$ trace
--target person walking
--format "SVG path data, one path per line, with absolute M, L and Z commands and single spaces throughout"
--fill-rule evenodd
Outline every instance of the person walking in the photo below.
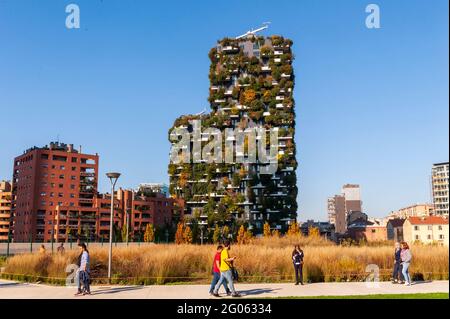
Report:
M 410 286 L 412 284 L 410 275 L 409 270 L 410 265 L 412 257 L 412 255 L 409 247 L 407 243 L 406 242 L 402 242 L 401 247 L 402 249 L 400 254 L 401 256 L 401 261 L 403 278 L 404 278 L 406 286 Z
M 299 245 L 296 245 L 292 253 L 292 257 L 295 273 L 296 281 L 295 285 L 299 285 L 299 284 L 303 285 L 303 273 L 304 253 L 302 249 L 301 249 Z
M 214 257 L 212 271 L 213 278 L 211 284 L 209 292 L 210 295 L 213 295 L 215 286 L 216 286 L 219 281 L 221 276 L 220 269 L 221 257 L 221 253 L 223 250 L 223 245 L 218 245 L 216 253 Z M 228 287 L 226 281 L 222 281 L 224 282 L 222 284 L 227 294 L 227 295 L 231 295 L 231 292 Z
M 88 294 L 89 295 L 91 294 L 90 289 L 90 278 L 89 274 L 90 270 L 90 259 L 89 252 L 85 243 L 78 244 L 81 252 L 78 258 L 78 262 L 79 268 L 77 271 L 77 280 L 78 290 L 75 296 L 84 295 Z
M 227 282 L 231 291 L 231 297 L 241 297 L 241 295 L 236 292 L 233 281 L 233 275 L 232 270 L 233 264 L 237 257 L 230 257 L 229 252 L 231 249 L 231 244 L 229 240 L 227 240 L 224 245 L 225 246 L 221 253 L 220 271 L 221 273 L 219 281 L 216 285 L 212 294 L 216 297 L 221 297 L 218 293 L 220 287 L 225 280 Z
M 392 283 L 395 284 L 403 284 L 404 282 L 402 273 L 402 269 L 401 250 L 402 252 L 401 246 L 399 242 L 395 242 L 394 259 L 393 279 Z

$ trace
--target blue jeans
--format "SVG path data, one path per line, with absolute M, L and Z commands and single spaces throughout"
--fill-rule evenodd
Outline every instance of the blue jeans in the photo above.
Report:
M 220 272 L 213 272 L 213 277 L 210 288 L 209 293 L 213 293 L 215 287 L 219 281 L 221 276 Z M 228 293 L 230 292 L 230 291 L 227 285 L 227 282 L 225 281 L 223 281 L 222 284 L 227 294 Z M 219 288 L 220 290 L 220 285 Z
M 395 262 L 394 267 L 393 275 L 393 279 L 399 281 L 403 281 L 402 268 L 402 264 L 399 262 Z
M 411 284 L 411 278 L 409 272 L 410 263 L 404 262 L 406 263 L 402 263 L 402 273 L 406 283 Z
M 233 281 L 232 274 L 231 270 L 227 270 L 229 271 L 221 272 L 221 274 L 220 279 L 216 286 L 215 285 L 214 293 L 217 294 L 221 285 L 222 285 L 224 281 L 228 283 L 230 289 L 232 294 L 236 294 L 236 291 L 234 287 Z

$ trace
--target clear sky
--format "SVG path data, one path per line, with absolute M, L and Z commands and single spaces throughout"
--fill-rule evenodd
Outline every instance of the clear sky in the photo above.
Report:
M 372 216 L 383 216 L 395 209 L 411 204 L 430 200 L 429 178 L 432 163 L 448 161 L 449 147 L 448 0 L 365 0 L 282 0 L 174 1 L 50 0 L 44 1 L 0 0 L 0 179 L 11 179 L 13 158 L 32 146 L 42 146 L 54 140 L 83 146 L 83 152 L 100 153 L 100 191 L 107 191 L 106 170 L 122 171 L 121 187 L 133 187 L 142 182 L 168 182 L 167 170 L 169 147 L 167 132 L 175 118 L 182 114 L 199 112 L 207 107 L 209 59 L 208 50 L 222 37 L 239 35 L 267 20 L 273 22 L 265 35 L 280 34 L 293 39 L 295 53 L 297 130 L 300 221 L 309 218 L 326 220 L 326 197 L 339 192 L 344 183 L 361 183 L 365 212 Z M 81 12 L 81 29 L 68 31 L 65 26 L 65 6 L 71 3 L 79 4 Z M 381 29 L 367 29 L 365 8 L 370 3 L 377 3 L 381 10 Z

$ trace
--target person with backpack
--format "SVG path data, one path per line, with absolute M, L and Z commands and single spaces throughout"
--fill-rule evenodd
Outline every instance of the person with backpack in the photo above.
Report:
M 227 282 L 231 291 L 231 297 L 241 297 L 241 295 L 236 292 L 233 281 L 237 274 L 234 268 L 233 264 L 237 257 L 230 257 L 229 252 L 231 248 L 231 243 L 227 240 L 224 245 L 225 246 L 221 253 L 221 257 L 220 268 L 221 275 L 219 281 L 215 287 L 213 292 L 213 296 L 220 297 L 218 293 L 220 287 L 225 280 Z
M 292 257 L 295 273 L 296 281 L 295 285 L 299 285 L 299 282 L 302 286 L 303 284 L 303 273 L 304 253 L 302 249 L 301 249 L 299 245 L 296 245 L 292 253 Z
M 221 253 L 223 250 L 223 245 L 218 245 L 216 253 L 214 257 L 212 271 L 213 277 L 210 288 L 209 293 L 211 295 L 213 295 L 215 286 L 216 286 L 219 281 L 221 276 L 220 269 L 221 257 Z M 227 295 L 231 295 L 231 293 L 230 289 L 229 289 L 226 281 L 222 281 L 224 282 L 222 284 L 227 294 Z

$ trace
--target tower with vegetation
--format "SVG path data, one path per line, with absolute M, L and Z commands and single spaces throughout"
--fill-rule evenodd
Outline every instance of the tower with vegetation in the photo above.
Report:
M 193 131 L 192 120 L 201 120 L 202 131 L 207 128 L 217 128 L 223 132 L 226 128 L 237 129 L 245 129 L 249 127 L 259 127 L 268 130 L 278 130 L 278 170 L 273 174 L 260 174 L 260 163 L 222 163 L 209 164 L 205 162 L 178 164 L 171 163 L 169 167 L 170 189 L 172 196 L 185 199 L 185 217 L 192 224 L 205 225 L 213 231 L 216 225 L 222 226 L 226 225 L 236 232 L 242 224 L 247 224 L 254 234 L 262 233 L 266 222 L 272 228 L 285 232 L 292 221 L 296 219 L 297 206 L 296 147 L 294 139 L 295 133 L 295 102 L 293 97 L 294 83 L 292 41 L 281 36 L 264 37 L 249 33 L 244 36 L 234 39 L 226 38 L 218 42 L 217 46 L 211 49 L 209 56 L 211 63 L 209 75 L 210 83 L 209 101 L 211 112 L 194 115 L 180 116 L 175 122 L 169 133 L 176 128 L 183 128 Z M 201 134 L 201 142 L 205 144 L 211 139 L 206 132 Z M 245 152 L 249 151 L 246 144 Z

